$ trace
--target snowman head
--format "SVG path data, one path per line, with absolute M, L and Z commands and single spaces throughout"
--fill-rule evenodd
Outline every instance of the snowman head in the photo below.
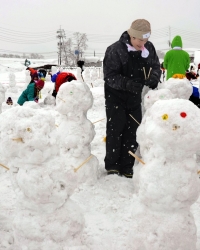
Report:
M 0 115 L 3 122 L 0 123 L 0 153 L 8 157 L 16 157 L 26 163 L 31 163 L 35 164 L 42 163 L 51 156 L 57 154 L 56 143 L 56 137 L 55 130 L 56 132 L 55 120 L 51 114 L 40 109 L 35 109 L 28 107 L 23 107 L 23 108 L 19 106 L 8 110 Z
M 67 82 L 61 85 L 57 94 L 56 101 L 56 109 L 59 113 L 73 117 L 74 115 L 74 117 L 81 114 L 86 112 L 91 107 L 93 103 L 93 99 L 91 91 L 89 89 L 85 83 L 78 81 L 70 81 L 72 82 Z
M 144 104 L 145 110 L 149 109 L 157 100 L 165 100 L 172 99 L 173 97 L 173 95 L 169 89 L 160 89 L 158 90 L 149 90 L 147 94 L 144 97 Z
M 164 148 L 167 152 L 168 149 L 176 152 L 180 151 L 184 153 L 188 152 L 193 153 L 197 152 L 200 146 L 200 112 L 198 108 L 191 102 L 187 100 L 181 99 L 174 99 L 170 100 L 160 100 L 154 103 L 152 107 L 148 111 L 146 119 L 145 128 L 143 132 L 146 138 L 150 140 L 154 144 Z
M 165 82 L 163 82 L 163 83 L 159 85 L 159 89 L 169 89 L 172 93 L 175 99 L 176 98 L 186 99 L 188 100 L 191 95 L 193 90 L 192 85 L 187 78 L 180 79 L 178 78 L 170 78 Z

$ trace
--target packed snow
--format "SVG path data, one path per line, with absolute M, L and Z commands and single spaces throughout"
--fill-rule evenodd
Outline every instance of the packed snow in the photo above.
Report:
M 166 82 L 159 84 L 158 90 L 150 90 L 145 86 L 143 93 L 143 119 L 137 131 L 137 140 L 140 146 L 136 153 L 139 158 L 135 162 L 133 179 L 106 174 L 104 167 L 106 124 L 106 120 L 104 100 L 104 85 L 102 68 L 86 68 L 81 76 L 80 68 L 76 69 L 60 69 L 64 71 L 69 71 L 77 76 L 77 81 L 65 83 L 60 87 L 56 100 L 51 96 L 54 86 L 48 74 L 38 103 L 32 102 L 26 102 L 22 107 L 17 104 L 18 98 L 30 81 L 29 73 L 21 60 L 13 59 L 0 59 L 0 153 L 1 157 L 0 168 L 0 250 L 130 250 L 200 250 L 200 182 L 199 178 L 200 118 L 200 110 L 191 102 L 187 100 L 192 92 L 192 84 L 186 79 L 170 79 Z M 33 63 L 40 65 L 45 62 L 38 60 Z M 13 104 L 5 103 L 10 96 Z M 52 70 L 54 74 L 58 69 L 53 66 Z M 199 87 L 198 79 L 194 84 Z

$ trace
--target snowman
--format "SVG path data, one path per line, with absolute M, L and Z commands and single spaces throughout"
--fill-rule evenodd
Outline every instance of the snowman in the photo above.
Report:
M 86 67 L 82 73 L 83 78 L 85 83 L 86 83 L 89 88 L 93 87 L 92 81 L 90 75 L 90 71 L 88 67 Z
M 197 173 L 198 169 L 196 163 L 195 154 L 200 146 L 200 113 L 198 109 L 194 104 L 187 100 L 179 99 L 174 99 L 170 100 L 157 100 L 148 111 L 145 118 L 145 122 L 140 125 L 137 131 L 137 140 L 141 147 L 141 152 L 143 164 L 139 163 L 135 168 L 135 172 L 133 180 L 136 185 L 136 190 L 137 198 L 134 205 L 137 209 L 133 210 L 133 221 L 129 238 L 132 244 L 131 250 L 176 250 L 178 249 L 183 250 L 196 249 L 196 243 L 197 237 L 194 219 L 190 211 L 190 207 L 198 198 L 200 193 L 199 184 L 199 179 Z M 133 233 L 137 230 L 137 234 Z
M 62 84 L 60 87 L 56 98 L 56 110 L 61 114 L 60 119 L 57 123 L 57 133 L 61 139 L 59 145 L 62 157 L 65 159 L 65 167 L 72 166 L 76 172 L 79 184 L 86 182 L 89 184 L 93 184 L 97 181 L 98 167 L 98 161 L 96 157 L 91 154 L 91 148 L 90 144 L 93 139 L 95 134 L 94 130 L 94 126 L 87 118 L 87 110 L 92 107 L 93 101 L 93 97 L 91 92 L 85 83 L 80 81 L 73 81 Z
M 83 81 L 82 72 L 81 68 L 79 67 L 77 67 L 76 72 L 76 76 L 77 80 L 82 82 Z
M 175 77 L 170 78 L 166 81 L 158 84 L 158 88 L 154 90 L 149 89 L 149 87 L 145 86 L 144 87 L 142 93 L 142 113 L 144 114 L 148 107 L 145 107 L 145 99 L 149 94 L 150 92 L 151 98 L 150 102 L 151 104 L 153 99 L 154 101 L 152 102 L 154 102 L 159 99 L 168 99 L 177 98 L 186 99 L 188 100 L 192 94 L 193 90 L 193 86 L 192 85 L 188 80 L 187 78 L 182 76 L 182 75 L 177 74 L 173 76 Z M 157 93 L 158 89 L 160 91 Z M 160 96 L 164 96 L 164 98 L 163 98 Z M 146 101 L 147 104 L 149 102 L 147 101 Z M 166 93 L 163 93 L 165 92 L 166 90 Z M 171 94 L 169 92 L 170 90 Z M 163 90 L 163 92 L 162 91 L 160 90 Z
M 97 68 L 93 67 L 91 70 L 91 73 L 90 71 L 92 81 L 94 81 L 98 79 L 98 77 Z
M 161 100 L 166 100 L 173 99 L 173 95 L 171 91 L 168 89 L 166 89 L 162 88 L 164 89 L 153 90 L 149 90 L 145 96 L 144 97 L 144 111 L 147 111 L 156 101 Z
M 16 86 L 16 78 L 15 80 L 16 77 L 14 73 L 12 72 L 10 72 L 9 75 L 9 87 L 8 91 L 12 93 L 17 93 L 18 91 L 17 87 Z
M 14 249 L 25 250 L 34 250 L 39 249 L 43 250 L 52 249 L 87 249 L 82 244 L 82 232 L 84 225 L 84 218 L 78 205 L 69 198 L 77 186 L 77 178 L 72 165 L 65 166 L 65 162 L 59 153 L 59 147 L 58 142 L 60 139 L 57 135 L 54 117 L 50 113 L 41 109 L 37 109 L 26 107 L 16 107 L 6 111 L 1 114 L 0 133 L 0 152 L 7 159 L 13 187 L 17 197 L 15 216 L 13 221 L 14 237 Z M 13 123 L 10 122 L 11 116 Z
M 0 113 L 2 113 L 2 104 L 5 100 L 5 96 L 6 88 L 3 86 L 4 85 L 0 83 Z

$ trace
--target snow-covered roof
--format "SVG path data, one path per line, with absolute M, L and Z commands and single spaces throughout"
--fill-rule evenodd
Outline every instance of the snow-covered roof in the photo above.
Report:
M 101 60 L 100 59 L 99 57 L 98 57 L 85 57 L 82 59 L 86 62 L 84 63 L 96 63 Z

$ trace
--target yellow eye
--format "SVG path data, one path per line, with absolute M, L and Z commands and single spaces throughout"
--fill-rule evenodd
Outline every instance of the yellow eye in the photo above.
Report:
M 162 117 L 163 120 L 167 120 L 168 119 L 168 115 L 166 114 L 165 113 Z
M 25 129 L 29 132 L 31 132 L 31 128 L 29 128 Z

